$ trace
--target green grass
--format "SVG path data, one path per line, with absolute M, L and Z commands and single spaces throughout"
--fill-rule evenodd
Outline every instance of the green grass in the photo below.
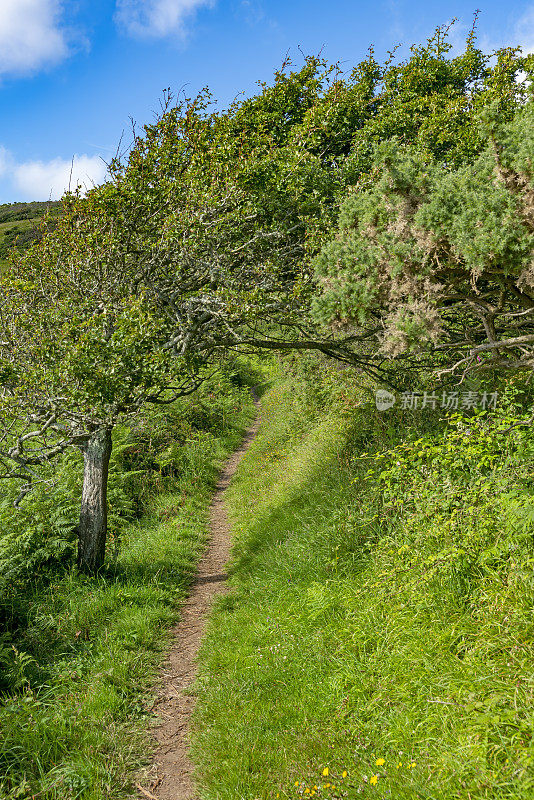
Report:
M 496 420 L 483 416 L 470 422 L 430 420 L 404 413 L 379 414 L 358 389 L 345 388 L 310 403 L 309 385 L 290 379 L 270 392 L 264 400 L 264 423 L 244 461 L 228 497 L 235 535 L 231 593 L 218 604 L 202 651 L 194 750 L 204 800 L 251 800 L 281 797 L 433 799 L 530 798 L 534 796 L 533 625 L 534 586 L 532 434 L 523 428 L 505 436 L 495 433 Z M 344 385 L 334 374 L 333 384 Z
M 106 572 L 97 579 L 84 578 L 60 565 L 34 584 L 26 577 L 2 598 L 3 613 L 12 602 L 11 633 L 0 650 L 5 690 L 0 708 L 0 798 L 42 798 L 46 800 L 110 800 L 131 795 L 133 776 L 150 761 L 151 688 L 169 636 L 169 627 L 175 621 L 208 537 L 207 511 L 221 460 L 238 445 L 253 409 L 248 392 L 219 377 L 200 396 L 147 420 L 122 436 L 111 484 L 118 486 L 117 474 L 128 460 L 127 480 L 134 481 L 133 492 L 142 492 L 146 475 L 152 474 L 152 489 L 144 501 L 144 515 L 121 525 L 118 558 L 113 558 L 116 542 L 112 535 Z M 152 470 L 130 470 L 155 460 Z

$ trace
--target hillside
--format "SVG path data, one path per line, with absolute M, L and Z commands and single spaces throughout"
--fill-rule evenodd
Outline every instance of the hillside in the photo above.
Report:
M 0 204 L 0 267 L 7 262 L 9 252 L 14 245 L 21 250 L 27 249 L 40 235 L 39 223 L 47 212 L 51 212 L 52 217 L 57 216 L 61 204 L 57 201 L 48 201 L 46 202 L 37 202 Z

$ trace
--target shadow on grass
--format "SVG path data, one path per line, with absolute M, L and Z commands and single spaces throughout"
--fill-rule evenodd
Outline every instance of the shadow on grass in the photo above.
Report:
M 325 463 L 318 464 L 308 473 L 303 481 L 283 492 L 278 502 L 268 504 L 263 513 L 255 511 L 253 523 L 246 526 L 246 533 L 238 536 L 229 568 L 229 576 L 239 582 L 248 580 L 271 569 L 275 571 L 290 569 L 294 580 L 310 581 L 310 569 L 316 579 L 332 577 L 334 566 L 338 574 L 355 576 L 365 570 L 371 558 L 371 545 L 380 535 L 376 527 L 358 525 L 357 514 L 354 498 L 343 484 L 343 477 L 334 458 Z M 310 532 L 303 550 L 301 533 L 294 534 L 304 528 Z

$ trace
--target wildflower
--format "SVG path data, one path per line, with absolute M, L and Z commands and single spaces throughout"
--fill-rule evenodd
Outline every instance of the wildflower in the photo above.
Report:
M 402 766 L 402 762 L 399 762 L 397 766 L 397 768 L 403 767 Z
M 385 763 L 385 759 L 383 758 L 378 758 L 375 763 L 376 763 L 376 766 L 381 766 Z
M 346 770 L 345 769 L 342 773 L 342 778 L 346 778 L 348 774 Z
M 412 762 L 410 766 L 413 768 L 417 767 L 416 766 L 416 762 Z
M 378 781 L 378 775 L 372 775 L 370 779 L 370 784 L 372 785 L 376 785 Z
M 326 766 L 323 770 L 322 775 L 326 777 L 328 777 L 329 773 L 329 768 L 327 767 Z
M 297 787 L 299 786 L 299 782 L 298 780 L 296 781 L 295 782 L 294 786 Z

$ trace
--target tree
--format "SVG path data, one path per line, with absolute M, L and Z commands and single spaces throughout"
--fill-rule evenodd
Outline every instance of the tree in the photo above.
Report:
M 186 352 L 209 358 L 232 347 L 265 346 L 284 347 L 303 334 L 310 321 L 295 301 L 310 278 L 303 271 L 307 222 L 321 216 L 323 196 L 332 196 L 330 173 L 317 158 L 288 141 L 290 131 L 317 98 L 319 66 L 313 59 L 298 73 L 278 77 L 272 90 L 264 89 L 260 97 L 234 106 L 222 115 L 209 110 L 209 95 L 205 92 L 192 101 L 185 100 L 172 107 L 169 97 L 160 118 L 137 138 L 126 160 L 112 163 L 114 187 L 120 211 L 114 215 L 114 248 L 127 265 L 134 284 L 142 286 L 175 332 L 165 347 L 180 357 Z M 334 344 L 336 338 L 327 333 L 323 345 Z M 286 124 L 285 139 L 280 129 Z
M 114 189 L 111 184 L 86 198 L 66 197 L 64 214 L 56 230 L 48 235 L 23 258 L 15 258 L 6 274 L 1 278 L 0 333 L 0 459 L 4 477 L 21 481 L 20 502 L 40 476 L 38 466 L 76 445 L 84 454 L 84 475 L 78 538 L 78 565 L 81 570 L 93 574 L 103 565 L 107 524 L 107 473 L 112 444 L 112 430 L 118 421 L 136 412 L 146 401 L 163 402 L 191 392 L 199 385 L 202 366 L 199 360 L 170 358 L 162 346 L 169 338 L 169 331 L 144 293 L 129 280 L 125 262 L 116 256 L 112 210 Z M 108 197 L 108 215 L 102 214 L 102 196 Z
M 324 289 L 314 305 L 319 319 L 361 329 L 375 322 L 375 358 L 392 357 L 400 369 L 427 365 L 443 373 L 534 368 L 534 104 L 531 100 L 511 123 L 503 124 L 499 106 L 487 107 L 477 130 L 486 140 L 485 150 L 473 163 L 450 170 L 442 163 L 430 162 L 413 148 L 406 148 L 395 138 L 375 148 L 374 187 L 349 195 L 342 206 L 337 234 L 324 248 L 316 260 L 316 270 Z

